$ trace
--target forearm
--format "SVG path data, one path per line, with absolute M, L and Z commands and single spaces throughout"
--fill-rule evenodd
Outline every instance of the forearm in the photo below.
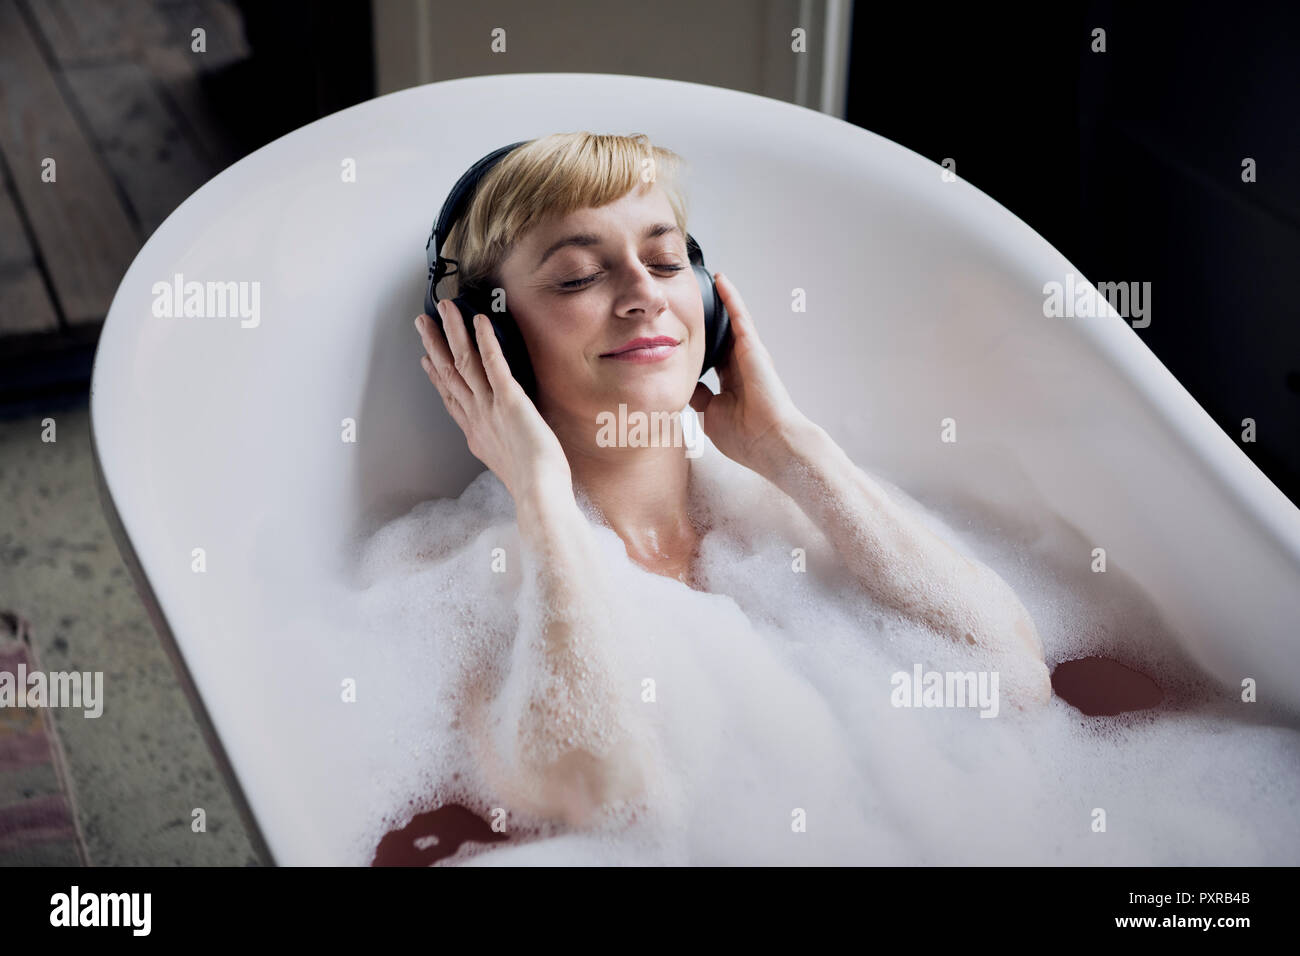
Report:
M 989 567 L 964 557 L 933 532 L 850 459 L 823 429 L 808 421 L 790 430 L 759 471 L 793 499 L 830 541 L 850 571 L 876 600 L 960 642 L 991 648 L 1021 647 L 1042 658 L 1042 648 L 1030 617 L 1010 587 Z
M 576 504 L 571 489 L 550 489 L 520 496 L 516 503 L 522 548 L 521 561 L 523 584 L 518 603 L 520 624 L 505 685 L 491 705 L 493 731 L 489 759 L 494 764 L 493 785 L 514 807 L 581 825 L 598 804 L 627 794 L 628 779 L 626 701 L 620 700 L 603 644 L 617 635 L 606 567 L 594 531 Z
M 564 660 L 581 644 L 594 641 L 610 627 L 610 587 L 596 535 L 577 504 L 570 486 L 534 488 L 520 494 L 516 508 L 522 551 L 520 558 L 525 582 L 523 596 L 527 610 L 536 611 L 542 649 Z

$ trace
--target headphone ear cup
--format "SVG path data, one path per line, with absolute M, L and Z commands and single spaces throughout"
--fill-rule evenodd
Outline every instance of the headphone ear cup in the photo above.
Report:
M 725 360 L 730 351 L 733 340 L 729 316 L 709 270 L 701 264 L 695 264 L 694 271 L 700 285 L 704 309 L 705 338 L 706 346 L 700 377 Z
M 434 298 L 435 281 L 431 270 L 426 283 L 426 288 L 424 298 L 424 313 L 438 323 L 441 331 L 441 319 L 438 312 Z
M 473 326 L 473 316 L 482 312 L 488 319 L 512 374 L 531 399 L 536 399 L 536 385 L 535 374 L 522 336 L 515 321 L 508 311 L 496 312 L 474 295 L 468 293 L 457 296 L 453 301 L 464 317 L 470 341 L 478 352 L 477 336 Z

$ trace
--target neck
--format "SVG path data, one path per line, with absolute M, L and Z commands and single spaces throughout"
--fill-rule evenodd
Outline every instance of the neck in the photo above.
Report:
M 596 444 L 593 426 L 585 424 L 575 427 L 551 422 L 569 461 L 575 490 L 581 492 L 613 531 L 622 538 L 633 558 L 651 560 L 678 554 L 693 544 L 694 530 L 688 514 L 690 498 L 690 462 L 683 447 L 602 447 Z

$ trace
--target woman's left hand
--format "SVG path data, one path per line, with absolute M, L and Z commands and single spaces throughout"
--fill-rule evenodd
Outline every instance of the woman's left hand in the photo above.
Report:
M 716 367 L 722 390 L 714 395 L 702 381 L 697 384 L 689 405 L 701 416 L 703 430 L 713 444 L 729 458 L 760 473 L 772 464 L 790 435 L 808 421 L 795 406 L 776 372 L 770 355 L 759 338 L 753 321 L 739 293 L 729 279 L 719 272 L 714 276 L 723 304 L 727 309 L 734 341 L 728 359 Z

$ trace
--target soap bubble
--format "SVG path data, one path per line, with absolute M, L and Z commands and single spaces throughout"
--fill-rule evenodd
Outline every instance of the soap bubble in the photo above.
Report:
M 1114 561 L 1104 575 L 1091 574 L 1084 559 L 1092 545 L 1032 496 L 916 498 L 880 477 L 887 490 L 960 551 L 989 565 L 1010 584 L 1037 624 L 1049 665 L 1093 654 L 1112 658 L 1154 677 L 1165 695 L 1158 708 L 1111 717 L 1087 717 L 1059 698 L 1023 712 L 1007 704 L 1022 679 L 1016 661 L 956 643 L 874 601 L 851 576 L 824 535 L 774 485 L 721 455 L 704 438 L 705 452 L 692 462 L 692 505 L 711 525 L 698 552 L 702 592 L 635 566 L 612 529 L 592 524 L 613 586 L 634 605 L 600 645 L 606 662 L 587 666 L 587 677 L 607 680 L 658 769 L 644 800 L 583 829 L 509 810 L 510 841 L 489 846 L 467 842 L 452 861 L 490 864 L 990 864 L 1208 865 L 1300 863 L 1300 820 L 1292 809 L 1300 780 L 1300 732 L 1260 704 L 1245 708 L 1200 677 L 1149 600 Z M 380 837 L 425 809 L 458 802 L 487 819 L 502 803 L 486 784 L 469 713 L 522 683 L 510 680 L 516 635 L 536 627 L 537 610 L 521 599 L 520 560 L 492 574 L 493 549 L 521 554 L 513 503 L 499 479 L 485 471 L 458 498 L 426 501 L 367 537 L 357 559 L 354 613 L 365 628 L 334 651 L 347 659 L 362 657 L 383 692 L 360 713 L 370 727 L 361 799 L 347 804 L 347 862 L 368 864 Z M 1004 701 L 995 720 L 971 708 L 894 707 L 891 674 L 925 671 L 999 671 Z M 1093 808 L 1106 809 L 1106 833 L 1091 831 Z M 791 571 L 794 548 L 806 552 L 807 572 Z M 807 828 L 792 828 L 794 811 L 802 809 Z M 646 678 L 653 677 L 653 702 L 642 698 Z

